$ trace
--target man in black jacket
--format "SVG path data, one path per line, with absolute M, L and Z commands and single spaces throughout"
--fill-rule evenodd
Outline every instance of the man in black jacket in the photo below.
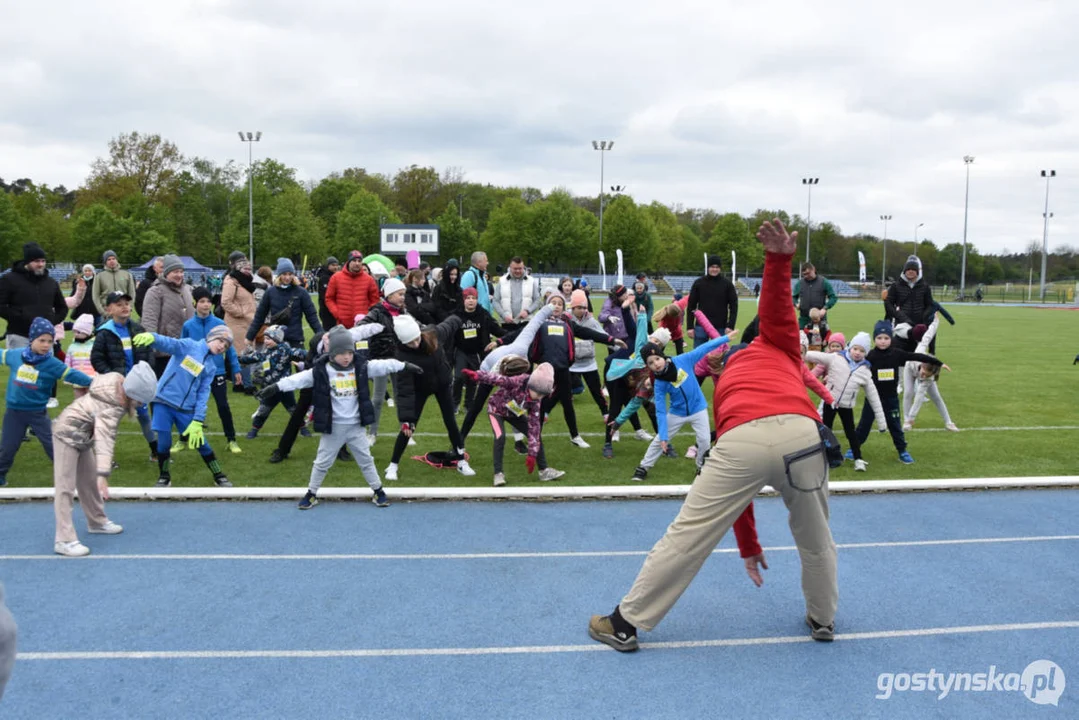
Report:
M 24 259 L 14 263 L 10 272 L 0 278 L 0 316 L 7 321 L 7 349 L 25 348 L 29 345 L 29 328 L 35 317 L 43 317 L 54 325 L 62 322 L 69 312 L 58 282 L 47 275 L 45 252 L 38 244 L 31 242 L 23 246 Z
M 929 324 L 932 320 L 934 302 L 931 289 L 923 277 L 921 261 L 917 256 L 910 255 L 905 263 L 902 275 L 889 289 L 884 303 L 886 318 L 894 321 L 896 325 L 907 323 L 911 328 L 919 324 Z M 917 344 L 908 332 L 901 349 L 912 352 Z
M 708 259 L 707 274 L 696 280 L 692 286 L 686 310 L 687 330 L 694 332 L 694 346 L 710 340 L 702 327 L 695 327 L 694 311 L 700 309 L 716 329 L 729 335 L 735 327 L 738 311 L 738 297 L 733 283 L 722 275 L 722 261 L 718 255 L 711 255 Z
M 341 268 L 336 257 L 328 257 L 325 265 L 317 272 L 319 311 L 319 317 L 324 329 L 332 328 L 337 322 L 332 313 L 325 303 L 326 293 L 331 277 Z

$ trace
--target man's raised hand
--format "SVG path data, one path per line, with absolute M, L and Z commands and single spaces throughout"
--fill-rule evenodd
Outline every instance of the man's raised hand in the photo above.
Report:
M 788 255 L 793 255 L 796 249 L 797 232 L 788 233 L 782 222 L 777 217 L 771 221 L 765 221 L 761 226 L 756 235 L 767 252 Z

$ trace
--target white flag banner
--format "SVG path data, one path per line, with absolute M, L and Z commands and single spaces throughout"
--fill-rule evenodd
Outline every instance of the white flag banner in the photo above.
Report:
M 732 281 L 737 280 L 736 265 L 736 252 L 732 249 L 732 254 L 731 275 Z
M 621 249 L 616 249 L 617 267 L 617 284 L 624 285 L 624 274 L 623 255 Z
M 707 275 L 708 273 L 708 254 L 704 252 L 703 256 L 704 260 L 704 274 Z
M 606 291 L 608 290 L 607 283 L 607 275 L 605 263 L 605 256 L 602 250 L 598 252 L 599 258 L 600 272 L 603 278 L 602 290 Z
M 858 251 L 859 267 L 859 282 L 864 283 L 866 282 L 866 263 L 864 255 L 862 251 Z

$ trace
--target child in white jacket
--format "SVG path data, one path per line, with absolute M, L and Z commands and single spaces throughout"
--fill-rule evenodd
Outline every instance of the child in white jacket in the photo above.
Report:
M 867 464 L 862 458 L 856 431 L 853 410 L 856 405 L 859 387 L 863 390 L 876 417 L 878 428 L 882 433 L 888 428 L 878 393 L 872 381 L 870 365 L 865 358 L 871 343 L 868 333 L 860 332 L 853 337 L 846 351 L 838 353 L 807 352 L 804 359 L 808 362 L 819 363 L 827 368 L 826 385 L 835 400 L 834 404 L 824 405 L 822 420 L 831 429 L 837 414 L 840 419 L 849 444 L 848 459 L 854 459 L 855 471 L 866 471 Z
M 939 391 L 937 382 L 941 368 L 951 371 L 947 365 L 935 366 L 917 362 L 908 362 L 904 367 L 904 413 L 905 421 L 903 427 L 904 431 L 911 430 L 922 405 L 928 396 L 937 408 L 948 430 L 954 432 L 960 431 L 951 418 L 946 405 Z M 934 319 L 928 327 L 921 325 L 915 326 L 911 332 L 917 344 L 916 353 L 928 353 L 928 349 L 938 329 L 940 320 L 939 314 L 934 314 Z

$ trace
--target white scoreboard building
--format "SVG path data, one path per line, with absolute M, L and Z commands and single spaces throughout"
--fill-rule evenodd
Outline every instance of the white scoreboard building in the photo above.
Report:
M 411 250 L 416 250 L 422 255 L 439 255 L 439 226 L 431 224 L 386 224 L 380 226 L 380 253 L 387 255 L 404 255 Z

